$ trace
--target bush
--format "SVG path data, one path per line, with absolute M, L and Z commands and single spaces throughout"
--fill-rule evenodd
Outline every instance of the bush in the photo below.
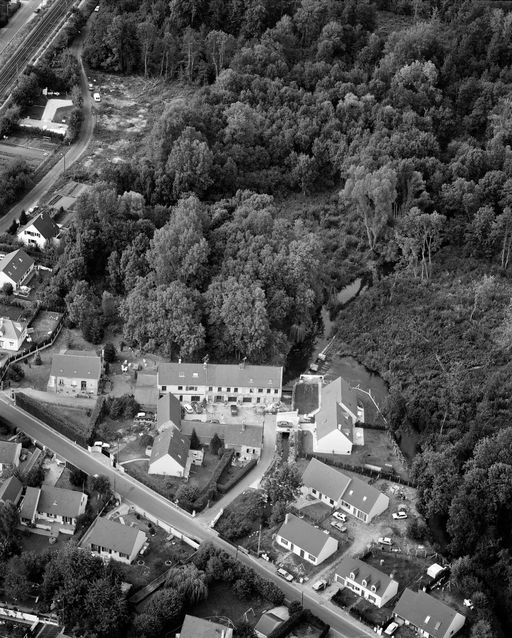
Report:
M 210 479 L 201 491 L 193 505 L 193 509 L 200 512 L 207 504 L 210 499 L 210 496 L 213 492 L 213 490 L 217 491 L 217 482 L 221 475 L 231 462 L 234 452 L 233 450 L 227 450 L 222 456 L 215 468 Z
M 217 485 L 217 489 L 220 494 L 225 494 L 231 489 L 257 465 L 257 459 L 252 459 L 247 465 L 242 468 L 239 473 L 238 473 L 225 483 L 220 483 Z
M 130 419 L 134 417 L 140 409 L 140 405 L 135 400 L 134 395 L 126 394 L 109 400 L 107 408 L 111 418 L 115 420 L 122 418 Z
M 116 349 L 113 343 L 109 342 L 107 342 L 104 347 L 103 351 L 103 355 L 105 362 L 110 363 L 114 362 L 116 359 L 117 354 Z
M 194 450 L 198 450 L 201 449 L 201 444 L 198 436 L 194 428 L 191 435 L 190 444 L 190 449 Z
M 154 442 L 154 438 L 150 435 L 148 434 L 144 434 L 140 439 L 141 446 L 145 448 L 149 446 L 152 446 Z
M 34 360 L 34 364 L 38 366 L 42 365 L 42 361 L 41 356 L 39 351 L 38 351 L 35 356 Z
M 211 440 L 210 439 L 209 448 L 211 453 L 217 455 L 219 451 L 223 446 L 223 444 L 217 433 L 214 433 L 214 434 Z
M 7 296 L 11 296 L 12 295 L 14 290 L 12 284 L 8 282 L 7 282 L 3 284 L 2 289 L 3 294 Z
M 17 382 L 24 378 L 25 374 L 19 363 L 14 363 L 9 366 L 7 373 L 7 379 Z

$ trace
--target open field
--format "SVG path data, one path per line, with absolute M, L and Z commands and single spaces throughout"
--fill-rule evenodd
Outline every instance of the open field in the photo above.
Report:
M 40 140 L 26 136 L 10 136 L 8 141 L 0 143 L 0 171 L 4 170 L 14 162 L 20 160 L 26 161 L 33 169 L 37 169 L 57 148 L 58 145 L 48 140 Z

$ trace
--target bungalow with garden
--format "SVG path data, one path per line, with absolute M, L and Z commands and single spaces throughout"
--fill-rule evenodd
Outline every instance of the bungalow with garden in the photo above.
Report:
M 337 567 L 334 580 L 342 586 L 347 588 L 379 608 L 383 606 L 397 594 L 398 590 L 398 583 L 392 576 L 386 574 L 372 566 L 356 558 L 345 557 Z
M 287 514 L 284 522 L 277 533 L 276 542 L 281 546 L 291 551 L 305 560 L 315 565 L 319 565 L 337 551 L 338 547 L 338 541 L 327 533 L 313 526 L 301 519 L 291 514 Z
M 114 560 L 127 564 L 131 564 L 144 546 L 147 541 L 147 535 L 141 530 L 136 527 L 127 526 L 118 522 L 103 518 L 97 518 L 85 535 L 80 544 L 81 547 L 100 557 L 105 561 Z
M 0 441 L 0 474 L 7 470 L 11 470 L 19 466 L 22 447 L 21 443 L 12 441 Z
M 20 509 L 20 519 L 22 524 L 30 527 L 34 527 L 56 533 L 74 534 L 78 517 L 85 512 L 88 498 L 86 494 L 76 491 L 42 484 L 41 488 L 27 487 Z
M 16 505 L 17 505 L 21 497 L 23 489 L 23 485 L 16 476 L 9 476 L 0 487 L 0 503 L 5 503 L 9 501 Z
M 23 322 L 14 321 L 6 317 L 0 317 L 0 349 L 16 352 L 20 350 L 24 341 L 27 337 L 27 324 Z
M 248 425 L 242 424 L 241 426 L 237 425 L 230 426 L 226 426 L 224 436 L 224 445 L 226 449 L 234 449 L 236 458 L 243 461 L 249 461 L 253 459 L 259 460 L 261 454 L 263 443 L 263 427 L 256 425 Z
M 186 614 L 180 633 L 175 634 L 177 638 L 233 638 L 233 629 L 219 623 Z
M 190 439 L 182 434 L 178 428 L 171 427 L 164 430 L 155 438 L 152 449 L 149 464 L 148 474 L 152 474 L 187 478 L 189 473 L 192 462 L 192 455 L 189 454 L 190 450 Z
M 53 355 L 49 379 L 47 389 L 53 392 L 71 395 L 98 395 L 99 383 L 102 371 L 102 364 L 101 359 L 95 352 L 81 351 L 69 351 L 63 354 L 57 354 Z
M 6 254 L 0 262 L 0 288 L 9 283 L 15 291 L 26 282 L 33 271 L 35 266 L 35 261 L 21 249 L 19 249 Z
M 56 242 L 60 232 L 60 228 L 51 217 L 48 211 L 43 211 L 21 229 L 17 233 L 18 240 L 27 246 L 32 247 L 36 247 L 42 250 L 49 244 Z
M 203 400 L 215 403 L 226 402 L 244 404 L 269 404 L 280 401 L 282 392 L 282 367 L 248 365 L 244 362 L 239 365 L 199 363 L 160 363 L 158 370 L 157 384 L 160 393 L 169 392 L 173 394 L 182 402 L 199 402 Z
M 406 587 L 394 609 L 394 616 L 398 622 L 411 627 L 423 638 L 451 638 L 464 626 L 466 618 L 449 606 L 423 591 L 414 592 Z
M 314 458 L 312 458 L 303 475 L 302 479 L 305 491 L 334 508 L 338 508 L 367 523 L 387 509 L 389 505 L 389 498 L 371 485 L 357 477 L 350 477 Z
M 356 393 L 343 378 L 339 377 L 320 390 L 320 407 L 315 416 L 315 423 L 313 433 L 313 452 L 318 453 L 351 455 L 354 437 L 354 426 L 358 419 L 358 409 Z

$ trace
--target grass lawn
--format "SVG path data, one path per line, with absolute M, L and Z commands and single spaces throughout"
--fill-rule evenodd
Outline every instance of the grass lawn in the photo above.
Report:
M 52 119 L 52 121 L 57 123 L 68 122 L 70 115 L 75 106 L 65 106 L 57 109 Z
M 10 319 L 14 321 L 18 321 L 24 310 L 24 308 L 22 308 L 5 304 L 0 304 L 0 316 Z
M 60 406 L 53 406 L 49 403 L 50 409 L 56 409 L 59 415 L 66 420 L 68 420 L 72 423 L 84 428 L 84 430 L 88 430 L 90 421 L 90 414 L 91 410 L 77 407 L 77 408 L 59 405 Z
M 301 509 L 301 513 L 304 513 L 306 517 L 318 523 L 325 521 L 332 513 L 332 509 L 324 503 L 315 503 L 302 508 Z
M 41 310 L 32 322 L 30 327 L 33 328 L 32 338 L 33 342 L 37 343 L 47 338 L 51 332 L 53 332 L 61 317 L 61 314 L 56 312 L 52 312 Z
M 30 532 L 23 530 L 21 537 L 22 551 L 33 551 L 39 554 L 48 549 L 54 550 L 58 550 L 65 546 L 68 541 L 74 538 L 72 535 L 59 534 L 56 543 L 52 544 L 49 543 L 49 537 L 44 535 Z
M 235 624 L 241 620 L 245 619 L 252 624 L 255 625 L 261 614 L 273 606 L 263 598 L 254 598 L 250 600 L 243 601 L 236 597 L 229 584 L 223 583 L 216 583 L 209 588 L 209 592 L 207 600 L 187 609 L 187 613 L 203 618 L 212 617 L 227 617 Z
M 308 383 L 300 382 L 295 385 L 294 392 L 294 397 L 292 409 L 297 409 L 300 415 L 305 415 L 310 413 L 319 408 L 319 387 L 317 383 Z
M 387 574 L 393 573 L 395 578 L 400 584 L 400 588 L 407 587 L 414 588 L 415 584 L 425 572 L 430 562 L 426 559 L 422 557 L 384 551 L 378 548 L 374 548 L 371 552 L 364 560 L 366 562 Z

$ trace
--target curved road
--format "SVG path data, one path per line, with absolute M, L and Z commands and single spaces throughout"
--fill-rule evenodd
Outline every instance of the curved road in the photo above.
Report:
M 123 498 L 140 507 L 159 520 L 198 540 L 208 540 L 253 569 L 262 576 L 275 582 L 282 589 L 289 600 L 297 600 L 332 627 L 334 636 L 345 638 L 369 638 L 374 636 L 373 632 L 327 600 L 304 585 L 288 583 L 277 576 L 275 566 L 238 551 L 233 546 L 219 538 L 215 532 L 206 525 L 185 512 L 163 497 L 131 477 L 105 465 L 82 448 L 31 415 L 14 406 L 9 394 L 3 391 L 0 395 L 0 418 L 21 430 L 34 439 L 88 474 L 103 474 L 108 476 L 114 488 Z

